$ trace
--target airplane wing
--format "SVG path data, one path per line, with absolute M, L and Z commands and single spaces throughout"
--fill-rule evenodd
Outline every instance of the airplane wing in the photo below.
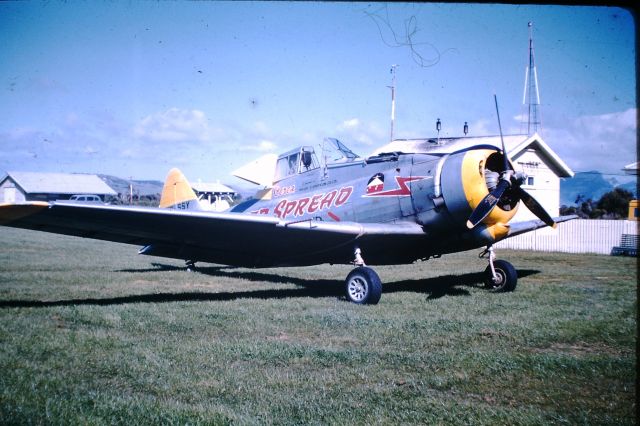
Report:
M 375 224 L 360 224 L 352 222 L 324 222 L 320 221 L 286 222 L 274 217 L 233 213 L 222 213 L 142 207 L 78 204 L 66 202 L 34 202 L 25 204 L 0 204 L 0 225 L 143 246 L 139 253 L 150 255 L 231 265 L 256 267 L 263 266 L 306 265 L 324 263 L 347 263 L 352 259 L 355 245 L 361 247 L 367 261 L 374 263 L 407 263 L 416 259 L 406 259 L 406 253 L 415 245 L 416 258 L 421 255 L 419 248 L 425 236 L 423 229 L 415 223 Z
M 547 226 L 547 224 L 541 220 L 532 220 L 528 221 L 518 222 L 513 222 L 509 223 L 509 231 L 506 238 L 512 237 L 518 235 L 535 230 L 536 229 L 542 228 Z M 579 218 L 579 216 L 575 215 L 566 215 L 552 218 L 554 222 L 559 223 Z
M 360 248 L 367 264 L 403 264 L 434 255 L 469 249 L 483 245 L 459 238 L 457 233 L 429 237 L 421 225 L 411 222 L 373 223 L 307 221 L 286 221 L 271 216 L 163 208 L 82 204 L 57 201 L 0 205 L 0 225 L 15 227 L 142 246 L 140 254 L 231 265 L 256 267 L 297 265 L 301 266 L 324 263 L 345 264 L 352 260 L 355 246 Z M 541 219 L 510 224 L 507 238 L 547 226 Z M 561 216 L 553 220 L 560 222 L 573 219 L 578 216 Z

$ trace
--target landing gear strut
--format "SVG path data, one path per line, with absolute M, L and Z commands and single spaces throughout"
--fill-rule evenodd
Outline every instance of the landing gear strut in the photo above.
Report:
M 352 302 L 358 304 L 377 304 L 381 298 L 382 290 L 382 283 L 377 273 L 372 269 L 366 266 L 362 257 L 360 248 L 356 248 L 354 254 L 355 258 L 353 262 L 358 267 L 351 271 L 347 277 L 345 283 L 345 288 L 347 299 Z
M 190 272 L 195 272 L 197 268 L 196 267 L 196 261 L 192 260 L 186 260 L 185 262 L 186 270 Z
M 494 250 L 492 246 L 488 246 L 486 250 L 481 253 L 479 257 L 484 258 L 488 258 L 489 264 L 484 273 L 485 275 L 484 281 L 485 287 L 494 292 L 509 292 L 515 290 L 517 283 L 517 273 L 512 264 L 504 260 L 496 260 Z

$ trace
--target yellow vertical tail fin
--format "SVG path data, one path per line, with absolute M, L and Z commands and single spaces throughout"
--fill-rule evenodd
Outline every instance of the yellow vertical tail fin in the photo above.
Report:
M 176 168 L 172 168 L 169 172 L 165 181 L 159 205 L 160 208 L 170 208 L 184 210 L 202 210 L 198 199 L 190 184 L 182 172 Z

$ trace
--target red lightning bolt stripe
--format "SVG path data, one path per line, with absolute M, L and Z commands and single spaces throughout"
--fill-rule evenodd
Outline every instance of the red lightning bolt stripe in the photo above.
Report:
M 328 213 L 327 213 L 329 217 L 330 217 L 335 221 L 339 222 L 340 220 L 340 218 L 336 215 L 333 213 L 329 211 Z
M 395 176 L 396 181 L 397 183 L 398 189 L 395 189 L 368 194 L 363 195 L 363 197 L 369 197 L 392 196 L 409 196 L 411 193 L 411 191 L 407 184 L 409 182 L 422 180 L 427 178 L 423 176 L 403 177 L 399 176 Z

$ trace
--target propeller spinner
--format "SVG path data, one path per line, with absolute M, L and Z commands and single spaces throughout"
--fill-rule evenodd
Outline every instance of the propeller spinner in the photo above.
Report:
M 529 210 L 546 224 L 551 227 L 555 228 L 556 224 L 550 216 L 536 200 L 521 187 L 525 179 L 523 175 L 516 173 L 510 165 L 507 156 L 501 126 L 497 98 L 495 94 L 494 98 L 500 133 L 502 154 L 503 160 L 502 169 L 499 173 L 499 182 L 478 204 L 472 212 L 467 222 L 467 226 L 470 230 L 487 217 L 500 201 L 507 197 L 515 197 L 517 201 L 523 201 Z

